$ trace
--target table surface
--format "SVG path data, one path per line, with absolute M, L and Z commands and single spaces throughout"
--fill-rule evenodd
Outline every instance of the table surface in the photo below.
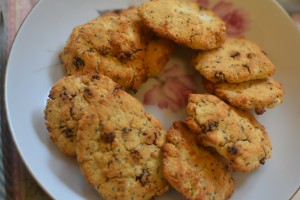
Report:
M 0 199 L 28 199 L 32 200 L 37 199 L 51 199 L 38 185 L 27 170 L 18 154 L 6 125 L 7 125 L 3 110 L 3 76 L 5 69 L 6 60 L 8 53 L 17 31 L 27 14 L 38 1 L 39 0 L 0 0 L 0 8 L 2 9 L 3 15 L 2 22 L 5 21 L 4 26 L 0 26 L 0 76 L 2 74 L 0 91 L 1 95 L 0 118 L 1 125 L 0 134 L 1 138 L 0 139 Z M 294 2 L 296 1 L 282 0 L 278 0 L 290 13 L 291 17 L 300 28 L 300 9 L 295 9 L 295 6 L 291 6 L 290 2 Z M 295 199 L 300 199 L 300 193 L 294 196 Z M 298 0 L 299 6 L 300 8 L 300 1 Z

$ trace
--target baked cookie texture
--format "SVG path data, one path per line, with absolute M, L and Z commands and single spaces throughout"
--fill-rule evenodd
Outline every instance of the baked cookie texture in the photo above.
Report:
M 236 83 L 248 81 L 258 79 L 264 79 L 273 75 L 275 71 L 275 65 L 270 61 L 265 52 L 262 48 L 252 41 L 246 39 L 240 38 L 227 38 L 225 42 L 222 47 L 213 50 L 207 51 L 202 51 L 197 54 L 193 60 L 192 64 L 195 68 L 197 70 L 208 80 L 213 83 L 225 82 L 232 83 Z
M 148 74 L 146 75 L 149 77 L 153 77 L 159 75 L 160 73 L 164 68 L 169 60 L 169 57 L 172 53 L 175 47 L 175 44 L 170 42 L 171 41 L 156 36 L 152 36 L 152 38 L 148 43 L 145 54 L 144 59 L 144 64 Z
M 273 108 L 283 102 L 284 91 L 282 87 L 282 84 L 276 81 L 270 77 L 271 78 L 250 81 L 239 83 L 220 83 L 214 84 L 207 80 L 203 78 L 204 87 L 207 92 L 214 94 L 220 98 L 224 101 L 236 107 L 240 108 L 244 110 L 249 110 L 254 109 L 257 114 L 262 114 L 265 110 L 265 108 Z
M 166 178 L 171 185 L 178 191 L 183 194 L 186 199 L 205 199 L 209 200 L 216 199 L 220 200 L 229 198 L 234 190 L 234 181 L 227 166 L 222 160 L 221 156 L 203 147 L 196 144 L 196 135 L 187 127 L 185 123 L 177 121 L 173 123 L 167 134 L 167 141 L 163 146 L 163 171 Z
M 131 89 L 136 92 L 141 84 L 147 80 L 148 76 L 156 75 L 165 65 L 168 61 L 169 56 L 172 52 L 174 48 L 174 44 L 166 39 L 160 39 L 151 31 L 144 27 L 140 18 L 136 7 L 129 7 L 131 8 L 109 12 L 83 25 L 74 28 L 60 56 L 64 66 L 65 74 L 71 74 L 78 73 L 83 74 L 90 70 L 94 70 L 109 77 L 122 86 L 127 89 Z
M 81 76 L 77 75 L 72 75 L 64 77 L 55 83 L 50 92 L 46 107 L 44 111 L 44 115 L 46 122 L 46 126 L 50 135 L 51 141 L 56 144 L 63 153 L 70 156 L 76 156 L 76 138 L 78 127 L 78 121 L 81 117 L 82 111 L 88 107 L 91 102 L 99 101 L 99 100 L 119 87 L 118 85 L 109 78 L 95 73 L 90 73 Z
M 188 116 L 186 120 L 187 125 L 197 134 L 199 142 L 205 146 L 212 147 L 227 160 L 230 167 L 235 171 L 248 172 L 255 169 L 266 162 L 264 161 L 271 157 L 272 145 L 268 135 L 266 132 L 264 127 L 248 112 L 242 111 L 230 106 L 214 95 L 206 94 L 190 94 L 188 101 L 187 110 Z
M 143 106 L 132 96 L 120 89 L 107 96 L 105 100 L 90 106 L 84 113 L 79 122 L 77 138 L 77 160 L 82 172 L 90 184 L 101 194 L 104 199 L 151 199 L 162 194 L 168 190 L 168 184 L 163 175 L 162 166 L 162 154 L 161 150 L 166 138 L 166 133 L 162 128 L 160 122 L 151 115 L 145 112 Z
M 193 0 L 152 0 L 144 3 L 139 7 L 139 13 L 143 20 L 146 26 L 162 37 L 167 38 L 182 45 L 185 45 L 193 49 L 201 49 L 206 50 L 220 47 L 224 43 L 226 34 L 226 25 L 215 13 L 200 6 Z

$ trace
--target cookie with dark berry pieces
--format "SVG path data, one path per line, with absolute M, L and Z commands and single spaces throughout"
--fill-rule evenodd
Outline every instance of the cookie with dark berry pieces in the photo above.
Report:
M 225 42 L 222 47 L 213 50 L 207 51 L 203 51 L 199 52 L 193 59 L 192 64 L 201 74 L 206 79 L 213 83 L 225 82 L 232 83 L 236 83 L 259 79 L 264 79 L 273 75 L 275 71 L 275 67 L 274 65 L 267 56 L 264 50 L 258 45 L 254 42 L 246 39 L 240 38 L 228 38 Z
M 77 138 L 77 160 L 82 172 L 86 179 L 101 195 L 105 199 L 152 199 L 162 194 L 168 190 L 168 184 L 163 175 L 162 166 L 162 154 L 161 149 L 166 137 L 166 133 L 163 129 L 161 123 L 151 115 L 145 112 L 143 107 L 139 101 L 127 93 L 121 90 L 115 90 L 112 94 L 108 95 L 105 100 L 92 106 L 85 110 L 83 115 L 79 122 Z
M 281 84 L 277 81 L 270 77 L 270 78 L 243 82 L 241 83 L 219 83 L 215 84 L 205 79 L 203 80 L 205 90 L 208 92 L 214 94 L 226 102 L 236 107 L 240 108 L 244 110 L 250 110 L 254 109 L 257 114 L 263 114 L 266 108 L 273 108 L 283 102 L 284 91 Z
M 187 199 L 213 199 L 224 200 L 230 197 L 234 190 L 234 181 L 228 168 L 224 162 L 222 157 L 209 149 L 207 149 L 202 146 L 197 145 L 196 140 L 196 135 L 187 127 L 185 123 L 177 121 L 173 123 L 172 127 L 168 131 L 167 136 L 167 140 L 163 147 L 163 171 L 166 178 L 171 185 Z
M 202 145 L 212 147 L 227 160 L 228 163 L 231 168 L 236 171 L 248 172 L 257 168 L 262 164 L 264 164 L 266 159 L 271 158 L 272 145 L 268 135 L 263 126 L 248 112 L 237 109 L 227 104 L 217 97 L 209 94 L 190 94 L 188 101 L 187 110 L 188 116 L 185 121 L 191 130 L 198 134 L 198 140 Z
M 94 73 L 89 73 L 83 76 L 75 75 L 65 76 L 54 84 L 49 94 L 49 98 L 44 112 L 46 122 L 46 126 L 50 134 L 51 141 L 56 144 L 63 153 L 70 156 L 76 156 L 76 138 L 78 127 L 78 120 L 80 119 L 82 111 L 89 106 L 91 102 L 98 101 L 106 95 L 110 93 L 120 86 L 114 82 L 110 78 Z
M 206 50 L 219 47 L 225 42 L 226 26 L 223 20 L 216 15 L 213 11 L 203 8 L 193 0 L 152 0 L 146 2 L 139 6 L 139 13 L 143 20 L 146 26 L 162 37 L 169 39 L 179 44 L 187 46 L 193 49 L 201 49 Z

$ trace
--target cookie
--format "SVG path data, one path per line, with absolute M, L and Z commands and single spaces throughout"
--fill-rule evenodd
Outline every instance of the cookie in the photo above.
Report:
M 264 161 L 271 157 L 272 145 L 264 127 L 248 112 L 239 110 L 227 104 L 217 97 L 213 95 L 205 94 L 190 94 L 188 101 L 187 110 L 188 116 L 186 120 L 187 125 L 197 134 L 199 142 L 205 146 L 208 146 L 213 148 L 226 159 L 231 168 L 236 171 L 248 172 L 255 169 L 266 162 Z
M 72 75 L 64 77 L 54 84 L 49 94 L 49 98 L 44 112 L 46 122 L 46 126 L 50 134 L 51 141 L 56 144 L 63 153 L 70 156 L 76 156 L 76 137 L 78 126 L 78 121 L 80 118 L 82 111 L 88 107 L 91 102 L 97 101 L 113 91 L 119 86 L 109 78 L 95 73 L 90 73 L 82 76 L 76 75 Z
M 196 144 L 196 135 L 182 122 L 177 121 L 173 123 L 167 134 L 167 141 L 163 147 L 163 171 L 166 178 L 171 185 L 178 191 L 183 194 L 186 199 L 216 199 L 220 200 L 229 198 L 233 192 L 234 188 L 234 182 L 229 170 L 222 160 L 221 156 L 203 147 Z
M 147 29 L 143 26 L 142 21 L 138 14 L 136 6 L 126 9 L 109 12 L 83 25 L 74 28 L 60 56 L 64 66 L 65 74 L 71 74 L 78 73 L 83 74 L 90 70 L 94 70 L 104 75 L 109 77 L 125 88 L 137 91 L 141 84 L 147 80 L 147 78 L 163 68 L 168 61 L 169 56 L 172 52 L 174 45 L 173 43 L 164 39 L 159 41 L 156 35 L 151 31 Z M 152 67 L 148 65 L 145 61 L 151 60 Z M 153 53 L 153 49 L 161 53 Z M 145 57 L 152 54 L 152 58 Z M 150 67 L 156 70 L 149 69 Z
M 193 60 L 192 64 L 195 68 L 197 70 L 208 80 L 213 83 L 225 82 L 232 83 L 236 83 L 248 81 L 258 79 L 264 79 L 274 74 L 275 70 L 275 66 L 274 65 L 267 56 L 265 52 L 262 48 L 252 41 L 246 39 L 238 38 L 228 38 L 225 42 L 222 47 L 213 50 L 207 51 L 203 51 L 198 53 Z
M 139 13 L 143 20 L 146 26 L 162 37 L 167 38 L 179 44 L 188 46 L 193 49 L 201 49 L 206 50 L 220 47 L 224 42 L 226 34 L 226 26 L 222 19 L 217 16 L 214 12 L 203 8 L 193 0 L 152 0 L 146 2 L 139 6 Z
M 236 107 L 246 110 L 255 109 L 256 114 L 263 114 L 266 108 L 273 108 L 279 104 L 283 102 L 283 98 L 284 92 L 281 84 L 272 78 L 268 78 L 266 79 L 256 80 L 239 83 L 222 83 L 214 84 L 204 79 L 203 83 L 205 88 L 207 92 L 214 94 L 226 102 Z
M 170 56 L 175 48 L 175 44 L 169 40 L 159 37 L 152 31 L 146 27 L 144 25 L 141 18 L 137 15 L 137 7 L 131 7 L 130 9 L 126 10 L 122 10 L 123 15 L 125 15 L 129 17 L 132 21 L 136 21 L 139 23 L 142 33 L 141 38 L 145 40 L 146 44 L 145 49 L 145 54 L 143 58 L 143 61 L 144 67 L 147 72 L 147 77 L 151 77 L 156 76 L 160 73 L 165 66 L 168 61 Z
M 153 77 L 159 75 L 159 74 L 166 65 L 166 64 L 169 60 L 170 56 L 172 53 L 174 49 L 175 45 L 168 40 L 156 36 L 152 36 L 148 43 L 145 54 L 144 61 L 145 66 L 147 70 L 148 76 L 149 77 Z
M 151 115 L 145 112 L 143 107 L 139 101 L 127 93 L 121 90 L 116 90 L 105 98 L 106 100 L 94 105 L 85 110 L 83 115 L 79 122 L 79 130 L 77 136 L 77 160 L 82 172 L 86 179 L 101 195 L 105 199 L 151 199 L 162 194 L 168 190 L 168 185 L 166 180 L 163 175 L 162 166 L 162 154 L 161 149 L 165 141 L 166 133 L 162 128 L 161 123 Z

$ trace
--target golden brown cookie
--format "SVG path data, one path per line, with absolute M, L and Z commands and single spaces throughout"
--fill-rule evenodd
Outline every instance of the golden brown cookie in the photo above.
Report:
M 151 39 L 148 43 L 145 54 L 144 63 L 147 70 L 148 76 L 148 77 L 157 76 L 162 70 L 165 66 L 168 61 L 169 61 L 169 57 L 172 53 L 174 49 L 175 45 L 168 40 L 154 36 L 153 35 Z
M 260 79 L 264 79 L 274 74 L 275 70 L 275 66 L 273 64 L 269 59 L 263 49 L 255 43 L 249 40 L 240 38 L 228 38 L 225 42 L 222 47 L 213 50 L 207 51 L 203 51 L 198 53 L 193 60 L 192 65 L 208 80 L 214 83 L 224 82 L 233 83 L 237 83 L 251 80 Z
M 205 146 L 212 147 L 227 160 L 232 169 L 237 171 L 248 172 L 258 167 L 265 162 L 265 160 L 271 157 L 272 146 L 269 137 L 264 128 L 249 112 L 242 111 L 228 105 L 216 96 L 207 94 L 191 94 L 189 97 L 187 109 L 188 116 L 186 120 L 187 125 L 198 135 L 199 142 Z
M 224 43 L 226 32 L 226 25 L 215 13 L 200 6 L 193 0 L 152 0 L 144 3 L 139 7 L 139 13 L 142 18 L 145 25 L 162 37 L 167 38 L 177 43 L 188 46 L 193 49 L 201 49 L 206 50 L 220 47 Z
M 49 98 L 44 113 L 45 114 L 46 126 L 50 134 L 50 138 L 59 148 L 62 152 L 70 156 L 76 156 L 76 137 L 78 125 L 78 121 L 81 116 L 82 110 L 88 107 L 91 102 L 97 101 L 113 91 L 119 86 L 109 78 L 95 73 L 90 73 L 83 76 L 79 76 L 73 75 L 64 77 L 57 82 L 52 88 L 49 94 Z
M 244 110 L 249 110 L 254 108 L 257 114 L 263 114 L 266 108 L 273 108 L 279 104 L 283 102 L 283 98 L 284 92 L 281 84 L 272 78 L 268 78 L 266 79 L 256 80 L 239 83 L 222 83 L 214 84 L 209 81 L 204 79 L 203 83 L 205 88 L 207 92 L 214 94 L 226 102 L 236 107 L 240 108 Z
M 71 34 L 60 56 L 63 63 L 66 74 L 70 74 L 79 73 L 83 74 L 87 71 L 94 70 L 109 77 L 122 86 L 127 89 L 131 89 L 137 91 L 141 84 L 146 81 L 148 76 L 152 74 L 151 69 L 149 73 L 149 65 L 145 62 L 146 56 L 151 55 L 153 57 L 146 60 L 152 60 L 153 68 L 160 70 L 164 67 L 168 60 L 168 58 L 174 48 L 174 44 L 166 40 L 158 40 L 155 34 L 144 27 L 135 6 L 130 8 L 107 13 L 83 25 L 76 27 Z M 153 49 L 160 53 L 158 54 L 152 53 Z
M 182 122 L 174 122 L 167 134 L 167 141 L 163 147 L 163 171 L 166 178 L 171 185 L 188 199 L 216 199 L 220 200 L 229 198 L 233 192 L 234 188 L 234 182 L 229 170 L 222 160 L 223 158 L 219 155 L 203 147 L 196 144 L 196 135 Z
M 145 112 L 143 107 L 139 101 L 127 93 L 121 90 L 115 90 L 112 94 L 108 95 L 105 100 L 86 109 L 79 123 L 79 128 L 77 140 L 77 159 L 82 172 L 89 183 L 101 194 L 104 199 L 151 199 L 162 194 L 168 190 L 168 185 L 163 175 L 162 166 L 162 154 L 161 149 L 166 137 L 166 133 L 162 128 L 160 122 L 151 115 Z

